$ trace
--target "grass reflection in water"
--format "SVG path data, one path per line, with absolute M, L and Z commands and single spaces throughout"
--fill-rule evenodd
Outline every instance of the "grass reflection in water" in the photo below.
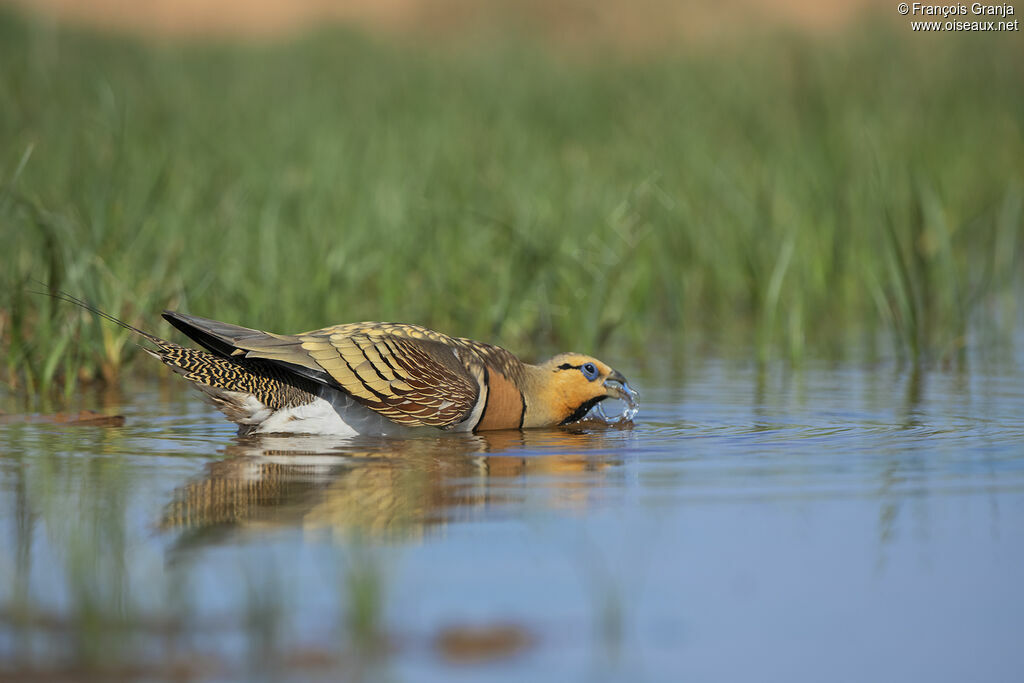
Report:
M 13 562 L 0 560 L 0 654 L 14 676 L 129 678 L 155 676 L 198 678 L 302 669 L 367 673 L 387 664 L 387 654 L 400 646 L 437 648 L 445 657 L 472 661 L 518 652 L 534 640 L 528 629 L 515 624 L 453 626 L 438 633 L 389 633 L 384 617 L 389 599 L 386 548 L 419 542 L 455 523 L 511 514 L 511 509 L 582 509 L 607 476 L 614 476 L 620 456 L 601 455 L 602 432 L 575 433 L 565 430 L 444 436 L 401 440 L 371 439 L 342 443 L 300 436 L 233 439 L 221 456 L 159 494 L 168 502 L 156 507 L 141 460 L 116 457 L 124 441 L 111 436 L 111 457 L 74 457 L 61 446 L 103 446 L 85 431 L 45 431 L 28 437 L 18 450 L 29 455 L 13 461 L 16 506 L 13 545 L 19 549 Z M 312 608 L 295 587 L 314 563 L 323 587 Z M 320 558 L 297 572 L 288 554 L 294 532 L 299 531 L 299 552 L 316 552 Z M 311 611 L 326 628 L 314 635 L 303 633 Z M 236 555 L 215 562 L 217 576 L 210 576 L 210 553 Z

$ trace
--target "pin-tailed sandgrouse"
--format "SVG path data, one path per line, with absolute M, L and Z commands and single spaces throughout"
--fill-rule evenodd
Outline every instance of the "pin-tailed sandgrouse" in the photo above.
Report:
M 501 347 L 439 333 L 417 325 L 373 322 L 343 324 L 294 335 L 275 334 L 166 310 L 162 317 L 206 350 L 187 348 L 131 327 L 157 347 L 146 351 L 193 383 L 244 433 L 299 433 L 341 435 L 398 433 L 408 428 L 429 427 L 455 431 L 471 431 L 555 426 L 578 420 L 605 398 L 622 398 L 634 413 L 637 394 L 620 373 L 595 358 L 575 353 L 562 353 L 538 365 L 528 364 Z

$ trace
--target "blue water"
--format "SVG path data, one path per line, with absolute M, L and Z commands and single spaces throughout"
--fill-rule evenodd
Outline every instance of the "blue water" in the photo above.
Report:
M 0 432 L 0 674 L 147 663 L 159 678 L 161 662 L 186 662 L 197 679 L 545 680 L 1024 681 L 1024 374 L 1014 362 L 957 373 L 837 364 L 768 370 L 720 361 L 695 364 L 681 378 L 640 378 L 641 411 L 632 429 L 589 428 L 387 440 L 243 439 L 192 394 L 141 383 L 103 410 L 126 415 L 124 428 L 97 428 L 8 423 Z M 509 624 L 527 636 L 527 645 L 467 661 L 453 659 L 437 640 L 450 627 L 479 628 Z M 372 592 L 376 649 L 352 634 L 352 604 Z M 130 638 L 110 627 L 111 614 L 132 625 Z

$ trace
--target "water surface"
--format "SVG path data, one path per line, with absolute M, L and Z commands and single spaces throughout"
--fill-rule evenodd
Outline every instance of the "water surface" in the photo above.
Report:
M 8 423 L 0 431 L 0 674 L 48 673 L 239 679 L 532 680 L 1019 681 L 1024 674 L 1024 375 L 1016 363 L 956 373 L 838 364 L 763 371 L 733 363 L 708 362 L 675 379 L 641 378 L 641 411 L 632 429 L 585 428 L 389 439 L 236 438 L 232 426 L 190 392 L 167 392 L 162 383 L 141 384 L 107 410 L 125 415 L 125 427 L 103 428 Z

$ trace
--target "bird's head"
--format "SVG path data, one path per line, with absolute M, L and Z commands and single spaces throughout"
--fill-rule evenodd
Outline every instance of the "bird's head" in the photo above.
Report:
M 571 422 L 582 418 L 594 405 L 607 398 L 619 398 L 634 407 L 638 393 L 630 387 L 623 375 L 598 359 L 586 355 L 574 353 L 562 353 L 537 366 L 536 394 L 532 401 L 528 400 L 524 426 L 551 426 Z

